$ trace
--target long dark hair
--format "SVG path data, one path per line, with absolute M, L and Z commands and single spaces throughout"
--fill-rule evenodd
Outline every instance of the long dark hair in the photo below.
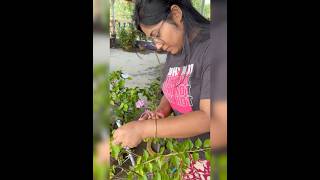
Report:
M 201 15 L 193 6 L 190 0 L 136 0 L 133 18 L 136 28 L 141 31 L 140 24 L 153 25 L 157 24 L 168 16 L 169 22 L 171 19 L 170 15 L 170 8 L 173 4 L 179 6 L 182 11 L 185 34 L 190 38 L 191 33 L 195 30 L 195 26 L 201 33 L 203 32 L 207 33 L 210 25 L 210 21 Z
M 209 31 L 210 25 L 210 21 L 200 14 L 193 6 L 190 0 L 136 0 L 134 12 L 133 17 L 134 23 L 137 29 L 141 32 L 140 24 L 149 25 L 154 25 L 167 18 L 168 23 L 174 23 L 171 18 L 170 14 L 172 5 L 178 5 L 182 11 L 182 19 L 184 26 L 184 41 L 188 41 L 184 43 L 183 49 L 185 52 L 185 59 L 182 63 L 186 65 L 190 63 L 190 45 L 189 38 L 199 35 L 201 35 L 197 37 L 202 37 L 202 39 L 207 40 L 210 36 Z M 176 86 L 178 86 L 185 80 L 185 76 L 181 83 Z

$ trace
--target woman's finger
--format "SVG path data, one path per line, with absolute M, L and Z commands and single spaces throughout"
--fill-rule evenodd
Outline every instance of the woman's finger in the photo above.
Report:
M 151 113 L 152 119 L 155 119 L 156 118 L 156 114 L 153 112 Z
M 138 120 L 140 121 L 141 120 L 147 120 L 148 118 L 148 113 L 146 112 L 142 114 Z
M 161 113 L 157 113 L 159 112 L 156 113 L 159 118 L 164 118 L 164 115 Z

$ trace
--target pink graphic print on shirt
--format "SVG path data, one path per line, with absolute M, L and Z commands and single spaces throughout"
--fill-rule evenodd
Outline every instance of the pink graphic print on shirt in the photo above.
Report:
M 163 84 L 162 89 L 165 96 L 168 100 L 169 101 L 172 108 L 173 109 L 183 114 L 192 111 L 192 97 L 190 93 L 191 86 L 190 81 L 190 77 L 193 71 L 193 68 L 194 64 L 189 64 L 189 65 L 181 67 L 171 67 Z

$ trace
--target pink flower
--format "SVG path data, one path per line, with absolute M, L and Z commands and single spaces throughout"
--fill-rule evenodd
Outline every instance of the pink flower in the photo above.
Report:
M 142 108 L 145 104 L 143 100 L 138 100 L 136 103 L 136 108 Z

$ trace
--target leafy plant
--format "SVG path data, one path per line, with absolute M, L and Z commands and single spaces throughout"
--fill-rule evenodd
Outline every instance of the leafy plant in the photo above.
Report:
M 204 152 L 208 160 L 212 159 L 211 158 L 210 147 L 209 143 L 211 139 L 207 139 L 203 142 L 199 139 L 194 143 L 190 140 L 186 140 L 182 142 L 178 142 L 174 139 L 167 139 L 165 149 L 166 147 L 168 153 L 164 153 L 164 147 L 160 152 L 153 154 L 149 154 L 148 151 L 144 150 L 142 155 L 136 155 L 136 164 L 133 168 L 132 166 L 127 169 L 122 168 L 127 174 L 127 179 L 151 179 L 151 177 L 154 179 L 161 179 L 168 180 L 175 179 L 180 180 L 185 171 L 189 166 L 191 162 L 199 159 L 199 153 Z M 116 179 L 117 175 L 115 171 L 119 166 L 112 165 L 112 178 Z M 112 151 L 119 151 L 119 147 L 114 146 Z M 118 158 L 115 153 L 113 158 Z
M 113 115 L 115 116 L 112 120 L 120 119 L 124 121 L 125 123 L 130 121 L 136 118 L 137 116 L 138 115 L 142 113 L 142 109 L 136 107 L 136 103 L 140 98 L 143 94 L 144 90 L 140 88 L 137 87 L 131 88 L 125 86 L 125 81 L 133 79 L 130 77 L 119 70 L 120 71 L 115 71 L 110 74 L 108 78 L 108 79 L 110 83 L 110 91 L 109 95 L 110 103 Z
M 121 26 L 118 28 L 119 36 L 119 41 L 120 47 L 127 51 L 129 51 L 133 50 L 135 41 L 137 37 L 138 36 L 137 31 L 132 24 L 127 25 L 129 26 Z
M 110 169 L 110 178 L 115 179 L 119 178 L 121 173 L 125 173 L 127 179 L 160 179 L 177 180 L 181 178 L 185 170 L 193 160 L 198 160 L 200 151 L 205 154 L 206 159 L 211 160 L 210 145 L 210 140 L 201 141 L 199 138 L 194 142 L 187 140 L 179 143 L 176 139 L 166 138 L 150 138 L 143 140 L 145 142 L 158 144 L 160 148 L 156 151 L 151 153 L 148 149 L 144 149 L 142 154 L 133 154 L 136 160 L 136 164 L 134 167 L 130 166 L 129 168 L 124 167 L 125 162 L 128 161 L 127 152 L 118 145 L 113 145 L 111 136 L 110 146 L 111 148 L 111 157 L 115 160 Z M 111 108 L 114 115 L 113 120 L 119 118 L 127 122 L 131 121 L 141 113 L 145 109 L 155 110 L 160 100 L 161 95 L 160 86 L 160 78 L 157 79 L 144 88 L 135 87 L 131 88 L 125 86 L 125 81 L 133 79 L 121 71 L 114 71 L 109 75 L 108 79 L 110 83 L 110 93 L 109 95 Z M 139 103 L 143 97 L 149 102 L 140 104 Z

